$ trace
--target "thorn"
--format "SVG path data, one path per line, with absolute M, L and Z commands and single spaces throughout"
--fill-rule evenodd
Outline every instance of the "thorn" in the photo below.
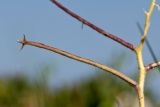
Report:
M 25 44 L 22 44 L 20 50 L 20 51 L 24 48 Z
M 155 6 L 156 6 L 158 11 L 160 11 L 160 5 L 159 4 L 155 4 Z
M 22 44 L 21 48 L 19 49 L 22 50 L 24 48 L 26 40 L 26 37 L 24 33 L 23 35 L 23 40 L 18 40 L 18 42 Z
M 144 12 L 146 16 L 148 13 L 145 9 Z
M 83 21 L 81 27 L 83 30 L 84 25 Z
M 24 33 L 23 36 L 23 41 L 26 41 L 26 37 Z
M 147 12 L 148 13 L 144 8 L 142 9 L 146 16 Z

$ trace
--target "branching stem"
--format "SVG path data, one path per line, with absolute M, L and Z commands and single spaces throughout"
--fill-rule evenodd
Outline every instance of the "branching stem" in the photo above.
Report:
M 22 44 L 22 49 L 25 45 L 29 45 L 41 48 L 57 53 L 61 55 L 78 61 L 94 66 L 103 70 L 107 72 L 111 73 L 116 76 L 130 84 L 130 85 L 136 89 L 138 95 L 140 107 L 145 107 L 144 93 L 144 89 L 145 79 L 147 71 L 160 65 L 160 62 L 153 63 L 146 66 L 144 66 L 142 54 L 143 47 L 148 31 L 150 24 L 150 18 L 154 9 L 156 5 L 156 0 L 152 0 L 150 7 L 148 12 L 146 12 L 146 18 L 144 26 L 144 30 L 140 43 L 139 43 L 137 48 L 134 48 L 134 47 L 131 43 L 127 42 L 120 38 L 114 35 L 109 33 L 93 24 L 85 19 L 76 14 L 67 8 L 62 5 L 56 0 L 51 0 L 52 2 L 53 3 L 60 8 L 65 12 L 79 21 L 82 22 L 82 26 L 84 24 L 88 26 L 94 30 L 107 37 L 117 42 L 135 52 L 137 57 L 137 60 L 139 68 L 139 81 L 138 83 L 129 77 L 122 73 L 118 71 L 103 64 L 98 63 L 89 59 L 83 58 L 79 56 L 66 52 L 57 48 L 53 47 L 37 42 L 30 41 L 26 40 L 25 35 L 23 40 L 18 40 L 18 42 Z
M 146 18 L 144 27 L 144 31 L 140 42 L 138 46 L 135 50 L 137 58 L 139 69 L 139 86 L 138 91 L 139 101 L 140 107 L 145 107 L 144 92 L 144 87 L 146 74 L 146 70 L 144 66 L 142 55 L 142 53 L 144 42 L 146 38 L 150 24 L 150 18 L 155 7 L 156 1 L 154 0 L 152 0 L 152 2 L 150 6 L 149 11 L 144 14 L 146 14 Z

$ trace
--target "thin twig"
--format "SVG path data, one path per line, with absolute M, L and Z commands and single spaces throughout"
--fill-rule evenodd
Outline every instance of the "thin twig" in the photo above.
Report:
M 134 48 L 133 44 L 130 43 L 125 41 L 125 40 L 122 39 L 114 35 L 109 33 L 93 24 L 80 16 L 76 14 L 61 4 L 56 0 L 51 0 L 52 4 L 53 3 L 65 12 L 79 21 L 93 29 L 103 35 L 117 42 L 133 51 L 136 49 Z
M 118 71 L 106 66 L 106 65 L 101 64 L 93 61 L 89 59 L 83 58 L 79 56 L 69 53 L 54 47 L 51 47 L 49 46 L 38 42 L 28 41 L 25 39 L 21 40 L 18 40 L 19 44 L 20 42 L 23 46 L 25 45 L 29 45 L 45 49 L 59 54 L 75 60 L 91 65 L 101 69 L 107 72 L 109 72 L 113 74 L 114 75 L 115 75 L 128 83 L 133 86 L 136 86 L 137 84 L 136 82 L 124 74 Z
M 160 65 L 160 61 L 156 61 L 158 62 L 151 63 L 145 66 L 146 71 L 148 72 L 148 71 L 158 67 L 158 69 Z

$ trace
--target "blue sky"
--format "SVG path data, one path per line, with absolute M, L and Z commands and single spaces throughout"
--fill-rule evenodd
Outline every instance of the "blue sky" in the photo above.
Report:
M 96 73 L 95 68 L 87 65 L 44 50 L 33 47 L 27 46 L 21 51 L 19 51 L 20 45 L 15 41 L 22 38 L 24 33 L 29 40 L 38 41 L 64 50 L 78 55 L 83 57 L 90 58 L 96 61 L 103 63 L 107 63 L 118 54 L 123 53 L 123 52 L 128 54 L 129 63 L 127 63 L 127 68 L 121 70 L 129 75 L 134 73 L 130 72 L 137 72 L 136 57 L 130 50 L 125 48 L 117 43 L 99 34 L 86 26 L 82 30 L 81 23 L 66 14 L 58 8 L 48 0 L 4 0 L 0 0 L 0 47 L 1 51 L 0 60 L 1 58 L 0 67 L 0 75 L 23 73 L 30 75 L 34 75 L 39 67 L 43 65 L 48 65 L 52 66 L 56 70 L 53 74 L 53 79 L 51 80 L 54 85 L 70 83 L 76 80 L 79 80 L 88 76 Z M 140 39 L 140 34 L 136 24 L 137 21 L 143 25 L 145 17 L 144 10 L 147 10 L 151 0 L 137 0 L 131 1 L 125 0 L 121 1 L 113 0 L 102 0 L 99 2 L 96 0 L 59 0 L 61 3 L 91 22 L 111 33 L 117 35 L 125 40 L 130 42 L 137 46 Z M 151 19 L 151 25 L 148 38 L 158 58 L 160 58 L 159 52 L 160 52 L 159 44 L 160 36 L 159 27 L 160 29 L 160 11 L 155 10 Z M 146 85 L 149 87 L 153 87 L 160 89 L 157 86 L 158 81 L 160 81 L 160 74 L 157 72 L 149 73 L 148 80 L 152 85 Z M 144 59 L 145 65 L 153 61 L 145 45 L 144 50 Z

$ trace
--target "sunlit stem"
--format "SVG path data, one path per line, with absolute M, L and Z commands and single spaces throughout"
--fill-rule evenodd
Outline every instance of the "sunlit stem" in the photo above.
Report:
M 135 50 L 137 58 L 139 69 L 139 85 L 138 89 L 139 87 L 138 91 L 139 101 L 140 107 L 145 107 L 144 91 L 144 86 L 145 82 L 146 72 L 143 61 L 142 53 L 144 42 L 146 38 L 150 24 L 150 18 L 155 7 L 156 1 L 154 0 L 152 0 L 152 2 L 150 6 L 149 11 L 144 14 L 146 14 L 146 18 L 144 27 L 144 31 L 140 42 L 138 46 Z

